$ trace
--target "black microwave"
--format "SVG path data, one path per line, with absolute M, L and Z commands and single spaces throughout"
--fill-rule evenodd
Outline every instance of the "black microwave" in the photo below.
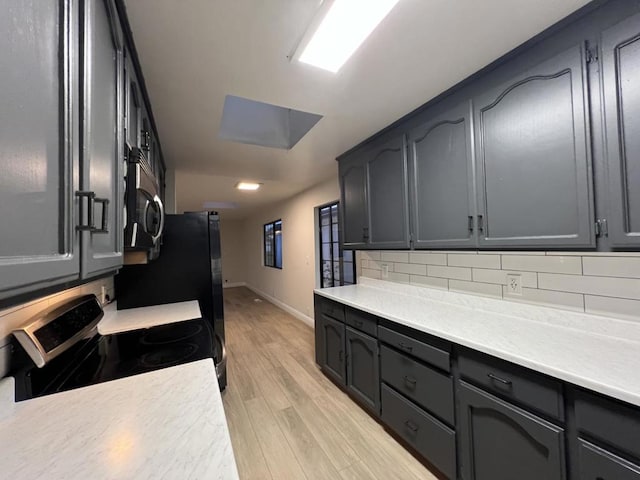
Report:
M 156 178 L 143 150 L 134 146 L 128 151 L 125 199 L 125 215 L 126 223 L 124 232 L 125 244 L 125 251 L 131 251 L 146 252 L 146 260 L 152 260 L 158 256 L 165 218 L 164 206 L 160 197 L 160 187 L 158 179 Z

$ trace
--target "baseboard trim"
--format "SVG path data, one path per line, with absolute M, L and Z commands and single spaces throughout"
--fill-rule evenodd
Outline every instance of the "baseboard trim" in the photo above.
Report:
M 223 283 L 223 288 L 230 288 L 247 286 L 246 282 L 236 282 L 232 283 Z
M 296 318 L 312 328 L 314 328 L 315 323 L 313 319 L 283 302 L 270 295 L 269 295 L 252 285 L 246 284 L 245 286 L 257 294 L 263 297 L 271 303 L 275 305 L 289 313 Z

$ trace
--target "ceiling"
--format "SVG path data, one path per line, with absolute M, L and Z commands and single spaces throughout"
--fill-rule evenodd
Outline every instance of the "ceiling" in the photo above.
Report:
M 584 0 L 402 0 L 337 74 L 288 60 L 320 4 L 320 0 L 125 0 L 128 13 L 168 168 L 176 170 L 178 210 L 198 209 L 204 201 L 237 202 L 240 208 L 221 212 L 224 218 L 243 218 L 264 204 L 279 201 L 337 174 L 334 158 L 588 2 Z M 321 120 L 291 151 L 236 143 L 217 138 L 227 94 L 323 115 Z M 265 183 L 258 192 L 240 192 L 232 188 L 240 179 Z

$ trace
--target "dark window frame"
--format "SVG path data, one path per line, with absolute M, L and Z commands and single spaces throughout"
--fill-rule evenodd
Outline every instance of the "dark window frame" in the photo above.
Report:
M 283 259 L 282 250 L 282 219 L 278 219 L 263 225 L 263 266 L 282 270 Z M 277 242 L 277 238 L 278 232 L 280 237 L 280 254 L 278 257 Z
M 342 233 L 340 215 L 339 201 L 335 201 L 324 205 L 317 207 L 318 233 L 319 247 L 318 264 L 320 276 L 320 288 L 328 288 L 334 286 L 340 286 L 354 284 L 357 282 L 355 252 L 350 250 L 345 251 L 351 256 L 351 261 L 345 261 L 345 252 L 340 241 Z M 330 271 L 331 279 L 326 279 L 323 268 L 326 262 L 330 262 L 331 266 Z M 352 269 L 352 276 L 353 282 L 345 281 L 345 267 Z M 328 225 L 323 225 L 323 212 L 328 211 L 330 221 Z M 324 258 L 324 253 L 323 245 L 329 245 L 330 258 Z M 323 227 L 328 227 L 329 236 L 328 243 L 323 232 Z M 335 270 L 336 263 L 338 266 L 338 279 L 336 279 Z M 334 254 L 337 246 L 338 257 L 336 260 Z M 335 221 L 332 212 L 333 208 L 336 212 Z M 337 233 L 337 238 L 334 238 L 334 233 Z M 324 285 L 326 280 L 328 285 Z

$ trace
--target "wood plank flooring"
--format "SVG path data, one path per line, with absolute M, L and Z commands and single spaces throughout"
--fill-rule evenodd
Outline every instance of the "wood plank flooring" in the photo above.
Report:
M 419 479 L 424 480 L 437 479 L 428 470 L 391 437 L 385 430 L 321 373 L 314 360 L 314 335 L 312 329 L 266 300 L 254 301 L 259 296 L 244 287 L 225 289 L 225 318 L 228 359 L 228 388 L 222 394 L 235 455 L 241 479 L 277 480 L 332 479 L 357 480 Z

